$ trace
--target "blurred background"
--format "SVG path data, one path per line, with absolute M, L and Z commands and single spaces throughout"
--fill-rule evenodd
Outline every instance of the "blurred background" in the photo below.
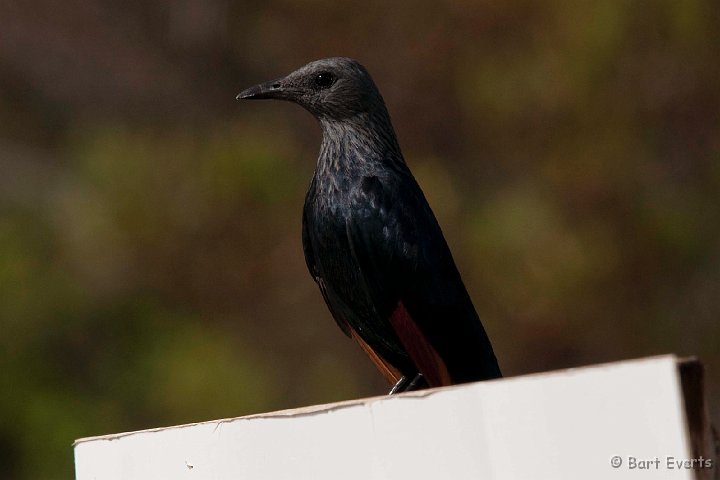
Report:
M 311 116 L 294 105 L 270 102 L 238 103 L 233 98 L 243 88 L 284 74 L 316 58 L 339 55 L 356 57 L 370 70 L 386 100 L 407 160 L 434 207 L 506 376 L 667 353 L 698 356 L 707 364 L 708 398 L 718 419 L 720 350 L 720 3 L 715 0 L 651 1 L 371 2 L 361 8 L 350 2 L 186 0 L 175 1 L 37 0 L 0 3 L 0 462 L 5 479 L 56 479 L 73 477 L 72 441 L 80 437 L 242 415 L 386 393 L 388 387 L 358 347 L 337 329 L 305 267 L 300 240 L 301 208 L 320 142 L 320 130 Z

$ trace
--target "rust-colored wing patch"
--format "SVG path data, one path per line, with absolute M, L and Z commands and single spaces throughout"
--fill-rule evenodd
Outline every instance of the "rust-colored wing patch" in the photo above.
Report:
M 353 339 L 357 341 L 360 346 L 392 386 L 402 377 L 401 373 L 376 353 L 355 331 L 355 330 L 350 327 L 350 334 Z
M 419 370 L 425 377 L 431 387 L 451 385 L 452 381 L 446 365 L 440 356 L 413 320 L 400 300 L 390 317 L 390 322 L 405 349 Z

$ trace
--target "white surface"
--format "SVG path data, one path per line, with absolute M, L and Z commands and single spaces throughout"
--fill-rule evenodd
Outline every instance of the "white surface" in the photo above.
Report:
M 195 480 L 252 479 L 372 480 L 439 479 L 691 479 L 693 470 L 666 468 L 666 457 L 690 458 L 675 356 L 668 356 L 505 379 L 392 397 L 382 397 L 285 412 L 78 440 L 75 447 L 77 480 L 191 479 Z M 630 458 L 660 461 L 647 464 L 648 469 L 629 468 Z M 610 459 L 619 454 L 623 463 L 620 468 L 611 468 Z

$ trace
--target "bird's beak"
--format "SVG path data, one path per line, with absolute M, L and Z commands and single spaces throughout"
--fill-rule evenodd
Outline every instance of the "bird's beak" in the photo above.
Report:
M 262 83 L 249 88 L 243 91 L 236 96 L 236 100 L 251 99 L 286 99 L 288 91 L 283 88 L 283 82 L 284 78 L 277 79 Z

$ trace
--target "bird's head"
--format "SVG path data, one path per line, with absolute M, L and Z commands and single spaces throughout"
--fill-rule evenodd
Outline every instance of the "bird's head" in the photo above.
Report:
M 238 95 L 236 99 L 277 99 L 295 102 L 309 111 L 321 120 L 340 121 L 379 108 L 384 109 L 384 103 L 373 81 L 365 68 L 353 59 L 342 57 L 334 57 L 311 62 L 286 76 L 248 88 Z

